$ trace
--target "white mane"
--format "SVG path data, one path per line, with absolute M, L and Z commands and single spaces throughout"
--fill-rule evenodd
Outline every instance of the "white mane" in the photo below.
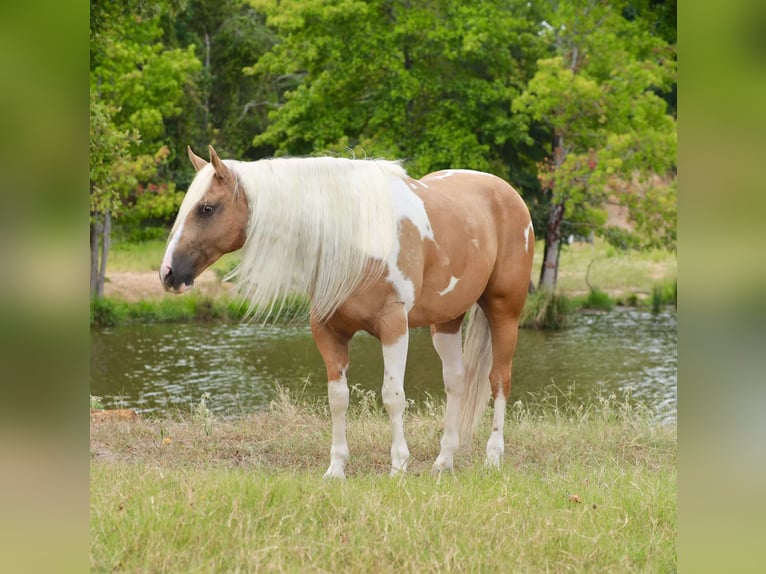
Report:
M 251 217 L 239 267 L 233 273 L 241 292 L 250 302 L 250 310 L 259 309 L 258 314 L 270 312 L 275 303 L 295 293 L 310 295 L 315 316 L 321 320 L 327 318 L 365 279 L 365 272 L 370 258 L 385 258 L 392 246 L 397 230 L 389 187 L 392 178 L 404 178 L 407 172 L 396 162 L 377 160 L 357 160 L 324 157 L 316 158 L 271 159 L 254 162 L 224 161 L 237 177 L 250 205 Z

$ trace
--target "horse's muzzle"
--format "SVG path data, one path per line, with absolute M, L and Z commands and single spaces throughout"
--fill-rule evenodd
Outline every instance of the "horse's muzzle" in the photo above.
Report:
M 193 273 L 189 271 L 185 272 L 179 272 L 181 270 L 174 266 L 166 265 L 162 265 L 160 269 L 160 279 L 165 290 L 179 294 L 187 290 L 193 285 L 194 281 Z

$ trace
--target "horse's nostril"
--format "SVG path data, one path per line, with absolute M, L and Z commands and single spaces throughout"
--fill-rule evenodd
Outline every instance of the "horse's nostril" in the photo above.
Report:
M 171 285 L 174 274 L 172 268 L 169 266 L 163 266 L 160 272 L 160 276 L 162 283 L 166 285 Z

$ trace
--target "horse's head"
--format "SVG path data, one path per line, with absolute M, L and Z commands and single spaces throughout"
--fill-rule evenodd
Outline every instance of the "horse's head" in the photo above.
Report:
M 244 245 L 249 217 L 249 208 L 244 190 L 239 190 L 236 174 L 224 164 L 213 148 L 209 147 L 210 163 L 197 156 L 187 147 L 188 156 L 198 172 L 179 209 L 160 268 L 160 278 L 166 290 L 181 293 L 191 286 L 198 275 L 224 254 L 240 248 Z

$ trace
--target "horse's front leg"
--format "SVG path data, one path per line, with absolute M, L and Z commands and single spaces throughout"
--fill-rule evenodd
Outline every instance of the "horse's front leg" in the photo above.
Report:
M 384 367 L 384 377 L 382 389 L 382 401 L 390 417 L 392 433 L 391 456 L 391 476 L 395 475 L 406 470 L 410 453 L 404 435 L 403 416 L 406 405 L 406 400 L 404 390 L 404 379 L 409 339 L 407 317 L 403 309 L 387 316 L 381 322 L 382 328 L 376 333 L 382 344 Z
M 349 390 L 347 382 L 347 372 L 349 361 L 348 344 L 351 337 L 337 332 L 325 324 L 312 323 L 312 332 L 317 346 L 326 366 L 328 385 L 328 399 L 332 422 L 332 444 L 330 452 L 331 462 L 323 478 L 345 478 L 345 467 L 349 457 L 349 450 L 346 435 L 346 417 L 349 401 Z

